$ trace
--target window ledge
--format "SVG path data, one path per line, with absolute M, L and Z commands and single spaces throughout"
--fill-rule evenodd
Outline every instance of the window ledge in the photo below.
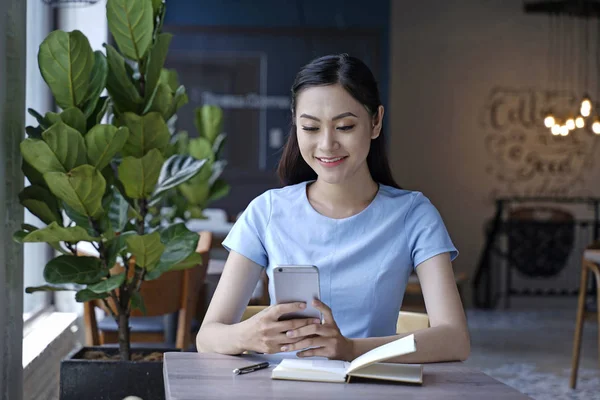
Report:
M 29 323 L 23 341 L 23 371 L 24 399 L 58 398 L 60 361 L 79 344 L 76 322 L 78 314 L 72 313 L 50 312 L 39 316 Z
M 30 364 L 43 355 L 45 351 L 52 347 L 55 342 L 65 336 L 72 338 L 71 343 L 76 344 L 76 337 L 77 328 L 75 324 L 77 318 L 77 314 L 71 313 L 51 312 L 36 319 L 29 328 L 27 334 L 23 340 L 23 368 L 27 368 Z

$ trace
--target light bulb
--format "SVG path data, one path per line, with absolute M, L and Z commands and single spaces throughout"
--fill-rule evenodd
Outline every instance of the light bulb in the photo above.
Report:
M 557 124 L 556 124 L 552 126 L 551 131 L 552 134 L 555 135 L 555 136 L 560 134 L 560 126 Z
M 585 97 L 582 101 L 581 106 L 581 108 L 591 109 L 591 100 L 589 98 Z
M 582 105 L 580 109 L 580 114 L 584 117 L 588 117 L 590 115 L 591 111 L 591 106 L 589 107 L 585 107 Z
M 548 115 L 544 120 L 544 123 L 547 128 L 550 128 L 554 126 L 555 124 L 555 120 L 553 116 L 552 115 Z
M 583 117 L 579 116 L 575 119 L 575 124 L 577 128 L 584 128 L 585 124 L 585 121 Z
M 566 136 L 570 133 L 569 132 L 568 126 L 564 125 L 560 127 L 560 135 L 562 136 Z
M 592 125 L 592 129 L 595 134 L 600 134 L 600 122 L 596 120 Z
M 566 122 L 566 126 L 568 129 L 569 130 L 574 130 L 575 128 L 575 121 L 572 117 L 568 118 Z

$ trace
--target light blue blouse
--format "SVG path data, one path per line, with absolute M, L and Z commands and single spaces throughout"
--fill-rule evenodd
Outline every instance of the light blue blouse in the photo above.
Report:
M 422 193 L 380 185 L 378 192 L 369 206 L 356 215 L 342 219 L 332 219 L 317 212 L 308 201 L 306 187 L 309 181 L 279 189 L 269 190 L 254 199 L 240 216 L 223 243 L 226 250 L 233 250 L 268 269 L 270 298 L 274 299 L 272 279 L 273 269 L 280 265 L 313 265 L 319 267 L 321 300 L 329 306 L 343 335 L 350 338 L 359 338 L 394 335 L 398 316 L 408 279 L 413 269 L 424 261 L 438 254 L 449 252 L 453 261 L 458 254 L 438 211 Z

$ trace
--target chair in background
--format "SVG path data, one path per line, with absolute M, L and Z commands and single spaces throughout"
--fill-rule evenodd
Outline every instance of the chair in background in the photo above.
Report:
M 173 343 L 179 349 L 188 349 L 191 343 L 192 325 L 196 313 L 196 309 L 202 290 L 210 255 L 212 240 L 212 232 L 199 232 L 200 237 L 196 251 L 202 255 L 202 264 L 195 267 L 183 270 L 166 272 L 157 279 L 143 282 L 140 292 L 144 301 L 146 314 L 136 309 L 131 312 L 130 325 L 130 338 L 132 343 L 160 343 L 169 345 Z M 100 299 L 84 303 L 84 319 L 86 330 L 86 345 L 101 345 L 118 342 L 118 331 L 116 322 L 110 315 L 98 322 L 96 318 L 96 308 L 107 311 Z M 124 270 L 120 264 L 111 269 L 112 274 Z M 171 328 L 176 325 L 176 329 Z
M 427 328 L 429 327 L 429 320 L 427 314 L 414 312 L 400 311 L 396 326 L 396 333 L 400 334 Z M 257 314 L 266 308 L 268 306 L 253 306 L 251 305 L 246 307 L 241 320 L 243 321 Z
M 578 371 L 584 320 L 596 314 L 598 319 L 598 323 L 600 328 L 600 297 L 598 293 L 600 289 L 600 250 L 589 248 L 584 253 L 582 264 L 579 292 L 577 311 L 575 335 L 574 340 L 572 360 L 572 368 L 570 380 L 570 386 L 573 390 L 576 386 L 577 376 Z M 595 289 L 597 305 L 595 312 L 586 311 L 586 296 L 588 292 L 588 274 L 593 273 L 595 277 Z M 600 329 L 598 335 L 599 363 L 600 361 Z

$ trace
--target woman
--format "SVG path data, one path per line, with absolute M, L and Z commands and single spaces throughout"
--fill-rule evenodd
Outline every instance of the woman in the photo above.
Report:
M 349 361 L 374 348 L 400 338 L 394 330 L 408 278 L 414 268 L 421 284 L 431 327 L 414 332 L 418 351 L 389 361 L 410 363 L 465 360 L 470 352 L 470 341 L 464 312 L 454 279 L 451 262 L 458 254 L 436 209 L 422 193 L 401 189 L 392 178 L 386 155 L 382 127 L 384 113 L 375 79 L 366 65 L 356 58 L 343 54 L 319 58 L 302 68 L 292 87 L 292 128 L 277 171 L 286 187 L 268 191 L 253 200 L 236 223 L 223 243 L 230 252 L 223 273 L 197 337 L 198 351 L 237 354 L 247 350 L 268 353 L 308 349 L 297 353 L 298 357 L 317 356 Z M 241 316 L 264 268 L 271 279 L 274 267 L 289 264 L 318 266 L 320 272 L 321 302 L 314 304 L 324 315 L 323 323 L 310 319 L 278 321 L 279 316 L 305 306 L 301 303 L 274 305 L 240 323 Z M 273 299 L 272 283 L 269 288 Z

